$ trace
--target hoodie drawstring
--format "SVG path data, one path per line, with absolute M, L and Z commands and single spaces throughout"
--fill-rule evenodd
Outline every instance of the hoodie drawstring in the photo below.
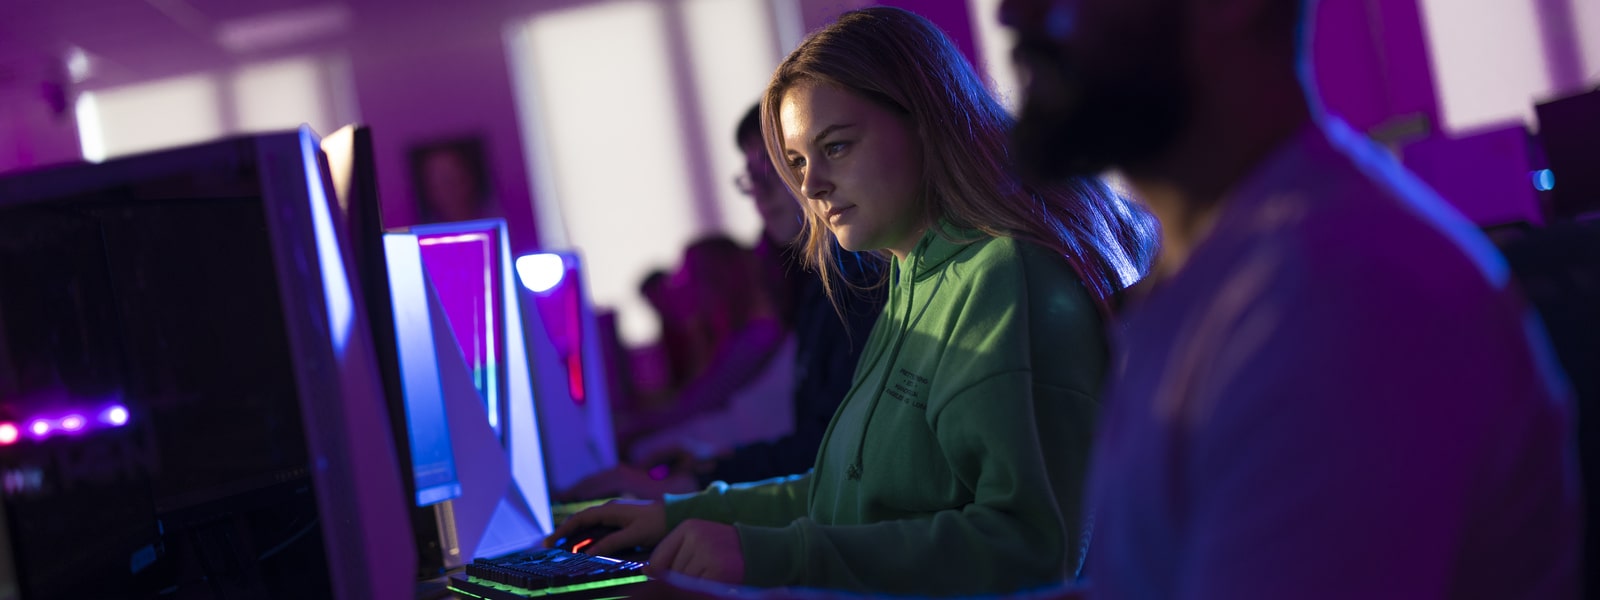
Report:
M 886 389 L 887 382 L 895 370 L 894 366 L 900 350 L 912 323 L 912 315 L 915 299 L 916 282 L 920 274 L 924 247 L 919 247 L 913 262 L 907 294 L 907 305 L 900 327 L 884 368 L 877 390 L 871 398 L 853 459 L 846 472 L 847 480 L 861 481 L 864 468 L 863 459 L 865 444 L 872 420 L 880 400 Z M 944 281 L 945 274 L 942 270 L 930 295 L 929 305 Z

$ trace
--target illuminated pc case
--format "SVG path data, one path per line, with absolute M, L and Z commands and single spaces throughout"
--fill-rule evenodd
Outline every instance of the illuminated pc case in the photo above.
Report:
M 306 128 L 85 165 L 68 166 L 0 178 L 0 476 L 5 533 L 0 542 L 0 595 L 31 599 L 153 597 L 400 598 L 412 595 L 416 556 L 367 319 L 331 214 L 329 170 L 316 135 Z
M 428 580 L 475 558 L 522 549 L 539 541 L 552 525 L 533 401 L 533 387 L 510 266 L 504 221 L 477 222 L 467 229 L 384 230 L 377 189 L 370 129 L 351 125 L 324 138 L 338 200 L 334 221 L 344 234 L 353 265 L 352 276 L 366 305 L 415 537 L 419 575 Z
M 594 473 L 616 466 L 618 459 L 600 331 L 584 285 L 582 263 L 573 253 L 538 253 L 511 259 L 506 223 L 500 219 L 479 220 L 410 226 L 390 232 L 416 235 L 428 276 L 449 316 L 448 321 L 479 390 L 495 433 L 505 443 L 517 482 L 542 523 L 550 523 L 551 514 L 543 511 L 544 489 L 561 490 Z M 542 448 L 542 461 L 535 458 Z

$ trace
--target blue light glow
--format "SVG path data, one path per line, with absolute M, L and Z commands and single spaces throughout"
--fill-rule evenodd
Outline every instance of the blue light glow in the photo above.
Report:
M 344 266 L 337 235 L 334 229 L 317 157 L 318 145 L 314 135 L 309 127 L 302 126 L 299 131 L 302 148 L 302 157 L 309 191 L 318 258 L 328 307 L 331 332 L 336 354 L 342 356 L 349 339 L 353 317 L 353 301 Z
M 564 277 L 566 269 L 565 263 L 561 256 L 554 254 L 542 253 L 522 256 L 516 260 L 516 269 L 520 280 L 526 288 L 536 293 L 544 293 L 558 286 Z
M 1535 189 L 1539 191 L 1548 191 L 1553 190 L 1555 183 L 1555 177 L 1553 173 L 1550 169 L 1543 169 L 1531 172 L 1531 178 Z

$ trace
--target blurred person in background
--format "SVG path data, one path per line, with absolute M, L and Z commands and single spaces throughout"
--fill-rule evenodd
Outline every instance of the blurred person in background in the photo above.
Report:
M 787 333 L 768 294 L 758 283 L 755 258 L 751 251 L 723 234 L 701 237 L 686 248 L 679 274 L 682 281 L 672 301 L 679 306 L 678 319 L 688 319 L 692 365 L 698 363 L 689 380 L 678 389 L 671 403 L 619 417 L 617 424 L 618 441 L 625 447 L 646 435 L 671 428 L 704 413 L 724 408 L 739 389 L 776 377 L 787 378 L 782 374 L 768 376 L 766 372 L 776 367 L 787 369 L 787 359 L 774 366 L 772 359 L 783 349 Z
M 1514 289 L 1505 263 L 1478 231 L 1381 149 L 1317 106 L 1310 92 L 1305 29 L 1313 10 L 1302 0 L 1005 0 L 1001 19 L 1019 34 L 1015 55 L 1029 82 L 1015 139 L 1019 162 L 1040 178 L 1083 176 L 1116 167 L 1161 220 L 1162 248 L 1157 266 L 1120 326 L 1122 355 L 1095 455 L 1090 504 L 1095 523 L 1087 596 L 1111 598 L 1572 598 L 1577 595 L 1579 504 L 1569 405 L 1542 328 Z
M 671 396 L 686 378 L 687 365 L 683 357 L 687 356 L 688 338 L 687 321 L 678 317 L 668 285 L 670 275 L 666 270 L 657 268 L 647 273 L 638 286 L 638 293 L 650 306 L 657 319 L 660 333 L 654 343 L 626 348 L 628 369 L 634 376 L 627 384 L 632 396 L 619 405 L 614 401 L 613 410 L 624 412 L 656 406 Z

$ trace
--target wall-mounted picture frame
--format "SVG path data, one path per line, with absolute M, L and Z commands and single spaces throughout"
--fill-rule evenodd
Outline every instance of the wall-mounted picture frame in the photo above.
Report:
M 498 216 L 498 208 L 494 199 L 484 142 L 480 136 L 465 135 L 412 145 L 407 152 L 407 160 L 412 179 L 413 192 L 418 204 L 418 218 L 420 223 L 432 223 L 462 221 Z

